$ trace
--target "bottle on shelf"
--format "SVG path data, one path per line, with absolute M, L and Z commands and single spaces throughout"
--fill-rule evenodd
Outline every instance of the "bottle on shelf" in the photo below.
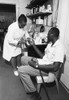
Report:
M 36 18 L 36 24 L 43 24 L 43 18 L 42 20 L 40 15 L 37 20 Z

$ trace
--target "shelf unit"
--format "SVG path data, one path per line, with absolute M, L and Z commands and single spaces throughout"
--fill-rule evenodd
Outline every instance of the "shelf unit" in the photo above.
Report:
M 47 16 L 53 13 L 51 12 L 43 12 L 45 13 L 41 12 L 37 12 L 37 13 L 29 15 L 26 16 L 31 19 L 35 18 L 36 20 L 40 15 L 43 20 L 44 16 Z
M 30 2 L 31 3 L 27 5 L 26 8 L 31 9 L 38 6 L 41 6 L 47 1 L 49 0 L 33 0 Z
M 27 14 L 27 17 L 33 21 L 33 18 L 36 22 L 36 19 L 40 18 L 39 17 L 44 20 L 45 17 L 46 19 L 47 20 L 46 24 L 47 26 L 48 18 L 48 16 L 52 14 L 52 11 L 39 12 L 39 10 L 37 11 L 35 12 L 33 11 L 33 13 Z M 48 0 L 33 0 L 28 4 L 27 4 L 26 8 L 32 10 L 33 9 L 34 10 L 35 9 L 37 8 L 40 9 L 38 8 L 44 5 Z M 46 18 L 46 17 L 47 17 L 47 18 Z

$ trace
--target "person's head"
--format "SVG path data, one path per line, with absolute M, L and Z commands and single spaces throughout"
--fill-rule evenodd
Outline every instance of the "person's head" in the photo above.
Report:
M 48 44 L 50 42 L 55 43 L 56 41 L 57 39 L 58 41 L 60 31 L 59 30 L 58 28 L 54 27 L 53 27 L 49 30 L 47 38 L 48 40 Z
M 18 19 L 18 22 L 19 28 L 24 28 L 27 22 L 27 19 L 25 15 L 23 14 L 21 14 Z
M 40 32 L 44 32 L 45 31 L 45 27 L 42 25 L 40 28 Z

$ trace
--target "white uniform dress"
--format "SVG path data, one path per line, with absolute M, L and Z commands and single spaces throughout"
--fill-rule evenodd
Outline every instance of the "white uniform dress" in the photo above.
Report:
M 8 28 L 8 32 L 7 32 L 4 40 L 3 51 L 3 58 L 8 61 L 10 61 L 12 57 L 14 57 L 20 54 L 21 54 L 21 48 L 14 46 L 10 45 L 10 43 L 12 43 L 17 44 L 18 42 L 23 36 L 28 37 L 28 35 L 27 31 L 23 30 L 25 29 L 20 29 L 18 25 L 18 22 L 15 22 L 11 24 Z

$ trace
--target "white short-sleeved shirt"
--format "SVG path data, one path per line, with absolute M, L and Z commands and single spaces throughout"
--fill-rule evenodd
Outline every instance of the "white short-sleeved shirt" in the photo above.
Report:
M 17 44 L 19 40 L 23 37 L 28 37 L 29 36 L 27 32 L 23 29 L 20 29 L 18 25 L 18 22 L 15 22 L 11 24 L 8 28 L 8 32 L 7 32 L 4 40 L 3 51 L 3 58 L 7 60 L 8 61 L 10 61 L 11 57 L 14 57 L 20 54 L 21 54 L 21 48 L 14 46 L 10 45 L 10 43 L 12 43 Z
M 42 65 L 43 64 L 51 64 L 55 62 L 62 62 L 63 63 L 64 56 L 65 50 L 64 52 L 64 48 L 60 40 L 57 40 L 53 46 L 50 42 L 48 45 L 45 50 L 45 54 L 42 59 L 38 59 L 38 63 Z

